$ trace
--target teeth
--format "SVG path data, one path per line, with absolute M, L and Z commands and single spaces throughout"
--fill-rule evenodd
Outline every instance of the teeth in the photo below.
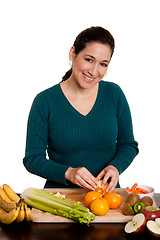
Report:
M 90 78 L 84 74 L 83 74 L 87 80 L 93 81 L 95 79 L 91 78 Z

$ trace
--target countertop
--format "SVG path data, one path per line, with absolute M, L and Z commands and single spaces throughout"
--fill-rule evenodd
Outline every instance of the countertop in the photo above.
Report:
M 0 224 L 0 240 L 48 240 L 52 239 L 59 240 L 80 240 L 78 239 L 85 240 L 108 240 L 106 239 L 115 240 L 113 239 L 119 240 L 123 240 L 128 239 L 126 240 L 134 239 L 138 240 L 139 239 L 143 240 L 149 239 L 151 240 L 156 238 L 151 236 L 147 230 L 146 230 L 141 234 L 134 236 L 125 233 L 124 230 L 125 223 L 92 223 L 88 226 L 84 225 L 80 225 L 79 223 L 41 223 L 24 222 L 20 223 L 15 223 L 8 225 Z M 155 193 L 155 200 L 158 208 L 160 205 L 160 193 Z

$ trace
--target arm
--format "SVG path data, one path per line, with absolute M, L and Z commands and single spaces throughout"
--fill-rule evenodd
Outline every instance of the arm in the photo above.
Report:
M 135 157 L 138 153 L 138 143 L 134 140 L 132 122 L 129 106 L 125 97 L 121 89 L 120 88 L 119 96 L 117 99 L 116 105 L 117 117 L 118 132 L 117 143 L 117 147 L 116 152 L 114 158 L 110 161 L 110 165 L 103 169 L 97 177 L 97 178 L 101 178 L 104 177 L 103 182 L 105 183 L 111 177 L 111 181 L 109 185 L 107 190 L 109 191 L 113 191 L 113 190 L 116 186 L 119 179 L 119 175 L 129 166 Z
M 49 108 L 47 103 L 40 94 L 38 95 L 37 95 L 33 102 L 30 112 L 28 120 L 27 132 L 26 147 L 25 156 L 23 160 L 24 165 L 28 171 L 34 174 L 42 177 L 51 181 L 55 181 L 64 184 L 68 185 L 65 178 L 65 174 L 66 170 L 71 166 L 64 165 L 56 162 L 50 159 L 47 159 L 46 154 L 47 145 L 48 139 L 48 128 Z
M 125 96 L 121 90 L 119 98 L 119 102 L 117 112 L 118 135 L 117 142 L 117 148 L 115 156 L 111 162 L 109 163 L 112 165 L 117 168 L 117 169 L 120 175 L 128 166 L 129 166 L 139 151 L 138 148 L 138 143 L 135 141 L 133 131 L 132 120 L 129 106 Z

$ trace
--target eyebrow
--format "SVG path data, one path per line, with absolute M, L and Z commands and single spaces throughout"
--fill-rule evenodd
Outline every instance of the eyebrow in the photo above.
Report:
M 91 55 L 87 54 L 84 55 L 87 56 L 88 56 L 92 58 L 93 59 L 95 59 L 95 57 Z M 102 60 L 102 62 L 108 62 L 109 64 L 109 60 Z

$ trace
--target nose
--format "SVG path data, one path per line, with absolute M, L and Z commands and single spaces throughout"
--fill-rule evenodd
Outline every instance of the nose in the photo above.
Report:
M 98 72 L 98 64 L 96 64 L 98 63 L 94 64 L 90 67 L 89 71 L 88 71 L 91 76 L 96 76 Z

